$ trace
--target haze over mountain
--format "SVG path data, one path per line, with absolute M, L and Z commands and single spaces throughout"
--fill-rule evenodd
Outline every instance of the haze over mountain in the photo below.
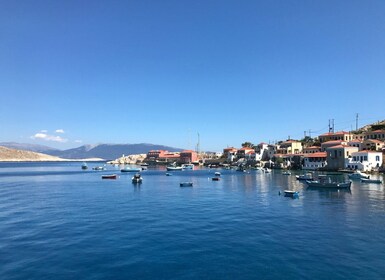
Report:
M 16 149 L 23 150 L 38 152 L 66 159 L 76 159 L 97 158 L 101 158 L 107 160 L 112 160 L 120 157 L 124 154 L 125 155 L 136 154 L 141 154 L 146 153 L 151 150 L 167 150 L 173 152 L 178 152 L 183 150 L 183 149 L 160 145 L 144 143 L 136 144 L 108 144 L 86 145 L 81 146 L 77 148 L 70 149 L 64 150 L 55 149 L 47 146 L 40 145 L 26 144 L 10 142 L 0 143 L 0 146 Z

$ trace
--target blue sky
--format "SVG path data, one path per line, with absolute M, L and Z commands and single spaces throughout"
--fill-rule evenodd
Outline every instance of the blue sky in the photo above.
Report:
M 334 119 L 335 130 L 355 128 L 355 116 L 359 113 L 359 126 L 384 119 L 385 90 L 385 1 L 289 1 L 182 1 L 78 1 L 16 1 L 0 1 L 0 142 L 9 141 L 42 144 L 62 149 L 97 143 L 148 143 L 168 145 L 180 148 L 194 148 L 199 134 L 202 150 L 219 151 L 228 146 L 239 147 L 245 140 L 255 143 L 302 138 L 305 131 L 311 130 L 313 136 L 327 132 L 329 119 Z

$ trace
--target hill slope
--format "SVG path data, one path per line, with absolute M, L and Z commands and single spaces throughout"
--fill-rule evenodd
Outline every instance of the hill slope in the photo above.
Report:
M 35 152 L 22 150 L 12 149 L 1 146 L 0 147 L 0 161 L 63 161 L 63 159 L 57 157 Z

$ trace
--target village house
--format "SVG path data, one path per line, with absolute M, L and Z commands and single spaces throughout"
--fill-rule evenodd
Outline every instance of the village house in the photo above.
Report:
M 303 155 L 304 159 L 303 169 L 310 170 L 317 170 L 323 168 L 325 168 L 327 164 L 327 153 L 325 152 L 317 152 L 313 153 L 307 153 Z
M 246 147 L 242 147 L 244 148 L 239 149 L 236 154 L 238 160 L 239 159 L 246 158 L 244 159 L 250 158 L 250 154 L 255 154 L 255 152 L 253 148 Z
M 364 171 L 378 171 L 378 170 L 381 166 L 383 162 L 383 156 L 382 152 L 373 151 L 365 150 L 367 151 L 363 151 L 353 152 L 351 155 L 346 161 L 346 163 L 345 168 L 350 169 Z
M 303 149 L 303 153 L 306 154 L 317 153 L 321 152 L 321 147 L 317 146 L 312 146 L 304 148 Z
M 368 140 L 364 140 L 361 145 L 361 149 L 359 150 L 366 150 L 377 151 L 381 151 L 384 147 L 385 143 L 382 141 L 375 139 L 366 139 Z
M 182 163 L 190 163 L 197 162 L 198 160 L 198 156 L 197 152 L 190 150 L 185 150 L 181 152 L 180 153 L 180 157 L 179 161 Z
M 385 130 L 377 130 L 373 131 L 368 131 L 364 133 L 364 139 L 375 139 L 383 141 L 385 141 Z
M 348 142 L 341 140 L 335 140 L 333 141 L 328 141 L 321 144 L 321 151 L 326 151 L 326 149 L 334 146 L 343 145 L 347 145 Z
M 261 143 L 259 144 L 254 147 L 256 154 L 256 160 L 259 161 L 266 161 L 270 160 L 273 156 L 275 152 L 275 146 L 270 144 L 265 143 Z
M 179 160 L 180 156 L 180 153 L 175 152 L 171 152 L 164 150 L 152 150 L 147 153 L 146 161 L 161 162 L 166 162 L 175 161 Z
M 357 152 L 358 152 L 358 148 L 356 147 L 351 147 L 347 145 L 336 145 L 338 146 L 329 147 L 326 149 L 327 157 L 326 159 L 327 163 L 327 169 L 333 170 L 344 169 L 346 164 L 345 164 L 348 158 L 351 157 L 352 153 Z
M 237 151 L 239 150 L 233 147 L 229 147 L 224 149 L 223 150 L 223 157 L 229 162 L 231 162 L 235 160 L 236 159 Z
M 276 154 L 298 154 L 302 152 L 302 143 L 298 141 L 294 140 L 287 140 L 287 141 L 280 143 L 282 144 L 277 145 Z
M 347 141 L 353 140 L 354 138 L 353 134 L 352 134 L 349 132 L 344 131 L 341 131 L 337 132 L 328 132 L 318 136 L 318 138 L 321 144 L 325 142 L 338 140 Z

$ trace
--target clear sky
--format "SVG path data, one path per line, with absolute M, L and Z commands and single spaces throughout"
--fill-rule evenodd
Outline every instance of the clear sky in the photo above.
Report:
M 356 126 L 356 113 L 359 113 L 359 126 L 385 119 L 385 1 L 287 0 L 244 1 L 208 0 L 154 0 L 120 1 L 74 0 L 52 1 L 0 0 L 0 142 L 8 141 L 42 144 L 62 149 L 77 147 L 84 144 L 109 143 L 152 143 L 194 149 L 199 135 L 202 150 L 219 151 L 228 146 L 239 147 L 245 140 L 254 143 L 304 138 L 304 131 L 310 131 L 312 137 L 327 132 L 329 119 L 334 119 L 335 130 L 350 130 Z

